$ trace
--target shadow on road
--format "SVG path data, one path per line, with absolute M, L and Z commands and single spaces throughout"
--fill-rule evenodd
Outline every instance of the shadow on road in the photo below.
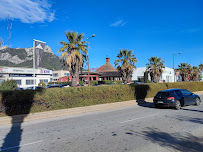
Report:
M 12 117 L 12 126 L 9 133 L 8 133 L 4 139 L 4 143 L 3 143 L 1 148 L 0 151 L 7 151 L 18 152 L 20 147 L 21 138 L 23 130 L 21 128 L 22 122 L 23 124 L 24 119 L 30 112 L 31 106 L 32 108 L 34 96 L 37 91 L 29 90 L 16 90 L 14 91 L 4 91 L 0 93 L 2 93 L 2 97 L 3 113 L 4 113 L 8 116 Z M 43 90 L 38 90 L 41 91 Z
M 195 112 L 199 112 L 203 113 L 203 111 L 199 110 L 189 109 L 184 108 L 180 109 L 183 110 Z
M 194 118 L 186 116 L 178 116 L 174 117 L 174 118 L 180 121 L 187 121 L 199 124 L 203 124 L 203 119 L 201 118 Z
M 137 100 L 138 105 L 142 107 L 152 108 L 156 108 L 153 103 L 147 102 L 143 100 L 144 101 Z
M 158 144 L 163 147 L 167 148 L 172 149 L 175 151 L 190 152 L 198 152 L 203 151 L 203 139 L 202 137 L 200 138 L 193 135 L 189 133 L 182 134 L 178 133 L 170 133 L 159 131 L 160 130 L 148 128 L 147 131 L 144 131 L 140 134 L 146 138 L 146 140 L 149 140 L 154 143 Z

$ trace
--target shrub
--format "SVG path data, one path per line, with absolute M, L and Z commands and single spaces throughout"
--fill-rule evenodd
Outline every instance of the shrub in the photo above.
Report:
M 83 85 L 84 83 L 84 81 L 78 81 L 80 82 L 78 83 Z
M 47 87 L 45 86 L 47 85 L 43 82 L 41 82 L 37 85 L 43 88 Z
M 90 86 L 92 86 L 99 83 L 98 82 L 97 80 L 92 80 L 94 81 L 90 81 Z
M 7 109 L 2 112 L 8 115 L 25 114 L 31 112 L 37 112 L 69 108 L 86 106 L 98 104 L 117 102 L 130 100 L 137 99 L 143 99 L 147 97 L 152 97 L 159 91 L 172 88 L 180 88 L 187 89 L 191 91 L 203 91 L 203 82 L 179 82 L 175 83 L 156 83 L 142 84 L 120 85 L 108 85 L 93 87 L 84 87 L 54 88 L 44 89 L 39 91 L 29 90 L 2 91 L 0 94 L 0 109 Z
M 0 90 L 16 90 L 17 86 L 17 84 L 15 80 L 5 80 L 1 83 L 0 88 Z

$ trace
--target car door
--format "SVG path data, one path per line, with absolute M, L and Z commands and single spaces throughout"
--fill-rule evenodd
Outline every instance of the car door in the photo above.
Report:
M 191 100 L 192 101 L 190 96 L 191 92 L 187 90 L 181 90 L 181 92 L 183 96 L 184 100 L 184 104 L 186 105 L 190 105 L 191 104 Z
M 196 95 L 193 93 L 191 91 L 189 97 L 190 95 L 190 105 L 194 105 L 196 101 Z

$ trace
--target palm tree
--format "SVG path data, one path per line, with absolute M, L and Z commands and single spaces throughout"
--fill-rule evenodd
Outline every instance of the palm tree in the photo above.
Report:
M 200 64 L 199 67 L 200 71 L 203 71 L 203 64 Z
M 161 69 L 165 68 L 164 62 L 166 62 L 161 60 L 163 59 L 155 57 L 150 57 L 152 58 L 148 59 L 150 63 L 146 64 L 148 66 L 146 67 L 148 72 L 150 73 L 151 81 L 156 83 L 159 82 L 161 76 L 163 72 L 163 70 Z
M 199 68 L 195 66 L 192 67 L 191 76 L 193 81 L 198 81 L 199 79 L 200 74 L 201 72 Z
M 116 59 L 114 63 L 117 68 L 121 74 L 123 82 L 125 83 L 123 84 L 127 84 L 130 80 L 132 76 L 133 70 L 135 67 L 136 69 L 135 62 L 138 62 L 136 57 L 132 53 L 133 51 L 132 50 L 128 51 L 127 49 L 122 49 L 124 50 L 120 50 L 120 52 L 117 56 L 118 59 L 117 60 Z
M 191 75 L 192 71 L 191 65 L 187 63 L 180 63 L 180 65 L 178 65 L 179 69 L 178 69 L 182 78 L 182 81 L 188 81 Z
M 62 45 L 64 46 L 57 51 L 62 53 L 60 57 L 60 58 L 63 63 L 63 65 L 67 67 L 71 74 L 72 78 L 72 86 L 77 86 L 77 79 L 79 79 L 79 72 L 83 66 L 84 61 L 87 59 L 87 55 L 88 53 L 87 49 L 87 45 L 85 45 L 86 42 L 81 40 L 84 38 L 83 33 L 79 34 L 76 32 L 71 32 L 67 31 L 69 32 L 65 32 L 66 37 L 69 42 L 68 43 L 63 41 L 60 42 L 61 46 Z
M 201 64 L 200 63 L 199 68 L 201 72 L 200 71 L 201 82 L 203 80 L 202 76 L 203 77 L 202 73 L 203 71 L 203 64 Z

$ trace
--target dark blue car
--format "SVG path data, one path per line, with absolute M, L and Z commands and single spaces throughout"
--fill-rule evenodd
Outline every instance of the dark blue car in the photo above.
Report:
M 167 89 L 169 90 L 164 90 L 157 93 L 153 100 L 154 105 L 159 108 L 160 107 L 173 107 L 178 110 L 179 109 L 184 106 L 189 105 L 200 105 L 200 103 L 201 101 L 199 96 L 185 89 Z

